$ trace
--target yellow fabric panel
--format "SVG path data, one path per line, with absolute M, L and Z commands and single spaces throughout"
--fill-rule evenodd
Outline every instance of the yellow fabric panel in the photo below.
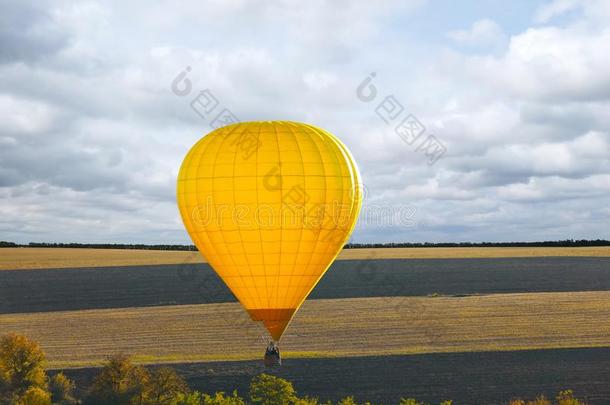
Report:
M 200 251 L 255 321 L 263 321 L 273 338 L 278 341 L 292 317 L 331 264 L 353 231 L 362 202 L 362 189 L 357 166 L 347 148 L 330 133 L 307 124 L 280 121 L 238 123 L 214 130 L 195 144 L 185 158 L 178 176 L 177 197 L 179 209 L 187 230 Z

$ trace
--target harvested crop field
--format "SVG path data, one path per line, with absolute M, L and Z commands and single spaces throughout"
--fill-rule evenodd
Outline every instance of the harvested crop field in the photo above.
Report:
M 173 264 L 193 263 L 205 261 L 198 252 L 124 249 L 49 248 L 1 248 L 0 253 L 0 270 L 86 267 Z M 471 248 L 383 248 L 343 249 L 337 260 L 407 259 L 422 258 L 478 258 L 517 257 L 549 257 L 553 256 L 592 257 L 610 257 L 610 247 L 577 247 L 573 248 L 555 247 L 494 247 L 486 248 L 475 247 Z
M 451 397 L 458 404 L 494 404 L 514 396 L 554 395 L 558 390 L 570 388 L 594 405 L 610 404 L 610 248 L 511 248 L 355 249 L 344 251 L 308 299 L 282 340 L 284 364 L 276 373 L 293 381 L 300 393 L 333 399 L 352 394 L 361 400 L 394 403 L 402 395 L 437 402 Z M 244 394 L 252 376 L 264 371 L 260 359 L 266 340 L 263 329 L 253 323 L 197 252 L 138 251 L 89 249 L 27 249 L 0 249 L 0 334 L 12 331 L 24 334 L 40 342 L 53 369 L 65 368 L 85 388 L 99 364 L 111 354 L 122 353 L 133 355 L 136 361 L 152 366 L 171 362 L 193 387 L 208 392 L 238 389 Z
M 471 297 L 389 297 L 308 301 L 297 315 L 282 342 L 285 357 L 333 357 L 447 352 L 511 350 L 610 346 L 610 292 L 580 292 L 574 293 L 503 294 Z M 150 363 L 242 359 L 257 359 L 265 343 L 260 330 L 245 314 L 237 303 L 184 306 L 5 315 L 0 316 L 4 330 L 23 333 L 39 341 L 46 352 L 51 367 L 79 366 L 99 363 L 112 353 L 132 353 L 138 361 Z

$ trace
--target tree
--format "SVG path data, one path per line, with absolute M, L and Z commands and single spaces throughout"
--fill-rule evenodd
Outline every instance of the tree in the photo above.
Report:
M 418 400 L 411 398 L 401 398 L 399 405 L 430 405 L 427 403 L 418 401 Z M 447 400 L 440 402 L 439 405 L 452 405 L 454 401 L 450 400 Z M 509 405 L 513 405 L 512 401 Z
M 174 400 L 178 398 L 180 394 L 187 394 L 189 390 L 186 383 L 172 368 L 166 367 L 162 367 L 151 372 L 150 373 L 148 384 L 149 385 L 148 394 L 150 404 L 159 405 L 169 404 Z
M 231 396 L 227 396 L 222 392 L 218 392 L 213 396 L 205 394 L 203 398 L 202 405 L 245 405 L 245 401 L 240 397 L 238 396 L 237 391 L 233 391 L 233 393 Z
M 415 399 L 411 398 L 401 398 L 399 405 L 427 405 L 424 403 L 420 402 Z
M 556 398 L 557 402 L 557 405 L 585 405 L 585 403 L 579 400 L 573 396 L 573 391 L 571 390 L 566 390 L 564 391 L 560 391 Z
M 172 405 L 203 405 L 203 396 L 200 392 L 196 391 L 186 394 L 178 394 L 176 398 L 175 398 L 169 403 Z
M 319 403 L 318 399 L 317 398 L 313 398 L 306 396 L 305 397 L 299 398 L 298 398 L 294 401 L 293 405 L 318 405 Z
M 291 382 L 284 379 L 266 374 L 262 374 L 253 378 L 250 385 L 250 397 L 253 404 L 270 405 L 282 405 L 291 403 L 296 400 L 296 393 Z
M 534 401 L 529 401 L 525 404 L 528 405 L 552 405 L 551 401 L 547 399 L 542 395 L 533 400 Z
M 509 402 L 509 405 L 552 405 L 551 401 L 550 401 L 543 396 L 539 396 L 534 400 L 525 402 L 527 401 L 520 399 L 514 399 Z
M 85 402 L 86 404 L 115 405 L 144 405 L 147 401 L 150 375 L 144 367 L 134 365 L 127 356 L 121 355 L 117 355 L 109 359 L 107 363 L 95 378 Z
M 17 405 L 51 405 L 51 397 L 50 393 L 43 389 L 35 386 L 30 386 L 25 392 L 22 396 L 13 403 Z
M 357 403 L 355 401 L 353 396 L 349 396 L 340 400 L 337 404 L 338 405 L 357 405 Z
M 78 402 L 73 395 L 73 392 L 75 388 L 75 383 L 67 377 L 62 373 L 58 373 L 51 378 L 49 384 L 49 390 L 53 404 L 62 405 L 68 405 L 77 404 Z
M 4 335 L 0 340 L 0 401 L 14 400 L 18 400 L 26 394 L 30 388 L 38 388 L 45 393 L 47 386 L 47 376 L 44 368 L 45 358 L 44 352 L 40 348 L 38 344 L 30 340 L 24 336 L 13 334 Z M 36 395 L 37 390 L 33 390 L 31 395 Z

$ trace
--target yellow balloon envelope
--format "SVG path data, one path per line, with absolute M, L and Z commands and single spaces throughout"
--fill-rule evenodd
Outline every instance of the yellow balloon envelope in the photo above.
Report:
M 216 129 L 197 142 L 187 154 L 179 172 L 177 191 L 178 206 L 186 228 L 199 250 L 255 321 L 262 321 L 274 340 L 279 340 L 295 313 L 324 274 L 349 238 L 357 219 L 362 201 L 362 188 L 357 167 L 348 149 L 331 134 L 315 126 L 294 122 L 267 121 L 239 123 Z

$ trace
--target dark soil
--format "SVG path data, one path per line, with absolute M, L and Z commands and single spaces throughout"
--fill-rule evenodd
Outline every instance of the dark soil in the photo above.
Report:
M 552 399 L 560 390 L 572 389 L 578 397 L 588 399 L 590 405 L 610 405 L 610 348 L 590 349 L 532 350 L 528 351 L 459 353 L 320 359 L 284 359 L 280 369 L 266 369 L 260 361 L 197 363 L 173 365 L 187 380 L 191 388 L 206 392 L 226 391 L 231 393 L 235 388 L 243 396 L 247 396 L 249 383 L 252 377 L 264 371 L 291 380 L 300 395 L 310 395 L 325 400 L 336 400 L 352 394 L 359 401 L 367 400 L 395 405 L 401 397 L 412 397 L 435 404 L 446 399 L 453 399 L 455 405 L 468 404 L 505 404 L 512 398 L 518 397 L 532 399 L 540 393 Z M 69 376 L 76 379 L 80 387 L 88 386 L 97 369 L 88 368 L 65 371 Z
M 546 257 L 538 258 L 448 259 L 403 259 L 347 260 L 335 262 L 309 298 L 348 298 L 386 296 L 423 296 L 431 294 L 461 295 L 500 293 L 594 291 L 610 290 L 610 257 Z M 207 264 L 143 266 L 38 270 L 14 270 L 0 271 L 0 313 L 12 313 L 185 304 L 196 304 L 234 301 L 234 297 Z

